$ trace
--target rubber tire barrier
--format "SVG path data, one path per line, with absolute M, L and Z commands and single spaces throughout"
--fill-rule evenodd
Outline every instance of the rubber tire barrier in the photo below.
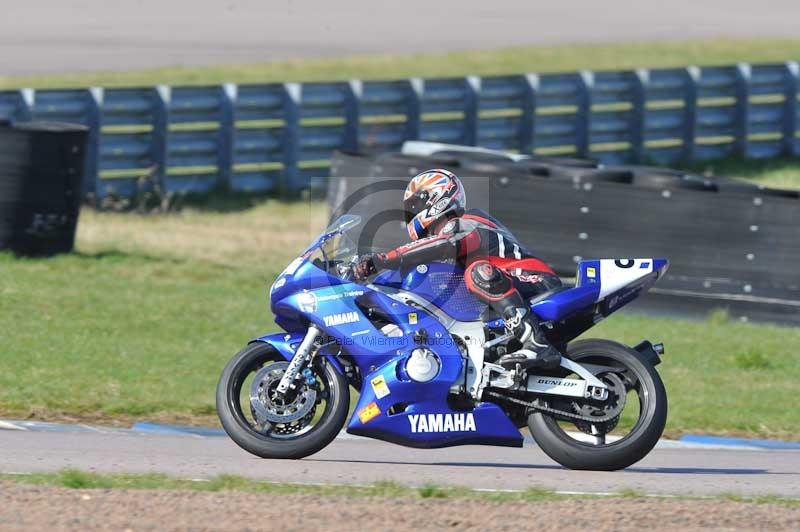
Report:
M 21 255 L 43 256 L 72 251 L 83 187 L 83 168 L 88 132 L 83 126 L 62 123 L 28 122 L 12 127 L 0 127 L 0 249 L 9 249 Z

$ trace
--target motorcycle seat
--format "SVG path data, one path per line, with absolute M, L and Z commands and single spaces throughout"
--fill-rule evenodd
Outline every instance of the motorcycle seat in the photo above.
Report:
M 584 285 L 586 286 L 566 287 L 561 287 L 549 292 L 536 297 L 531 302 L 532 311 L 543 320 L 552 321 L 556 321 L 596 303 L 599 292 L 597 285 Z
M 572 287 L 568 286 L 560 286 L 553 289 L 528 299 L 528 303 L 532 306 L 553 296 L 556 294 L 572 289 Z

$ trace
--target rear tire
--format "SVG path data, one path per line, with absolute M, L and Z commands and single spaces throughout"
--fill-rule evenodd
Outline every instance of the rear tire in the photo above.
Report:
M 668 410 L 666 391 L 659 375 L 652 365 L 644 361 L 636 351 L 619 343 L 605 340 L 583 340 L 569 344 L 566 356 L 576 362 L 589 358 L 594 362 L 598 359 L 605 359 L 609 365 L 625 366 L 641 383 L 641 391 L 637 391 L 642 407 L 638 422 L 630 433 L 619 441 L 599 446 L 581 442 L 567 435 L 553 416 L 540 412 L 532 412 L 528 418 L 528 426 L 535 441 L 547 455 L 560 464 L 570 469 L 608 471 L 623 469 L 639 461 L 649 453 L 662 435 L 666 423 Z
M 349 407 L 349 388 L 346 380 L 337 370 L 322 357 L 316 359 L 312 368 L 318 379 L 324 379 L 331 396 L 330 403 L 322 417 L 308 432 L 292 437 L 279 439 L 257 431 L 242 410 L 240 402 L 240 396 L 243 382 L 254 368 L 267 362 L 284 361 L 283 357 L 269 344 L 261 343 L 253 343 L 246 347 L 232 358 L 223 371 L 216 391 L 216 402 L 218 415 L 224 429 L 234 442 L 248 452 L 262 458 L 298 459 L 314 454 L 329 444 L 336 437 L 346 421 Z

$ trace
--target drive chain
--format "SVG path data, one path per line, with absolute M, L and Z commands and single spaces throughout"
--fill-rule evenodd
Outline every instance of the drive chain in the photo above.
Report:
M 608 422 L 619 416 L 624 406 L 624 402 L 622 408 L 618 407 L 611 414 L 601 417 L 586 416 L 549 407 L 537 404 L 537 403 L 520 399 L 488 390 L 484 390 L 484 395 L 487 395 L 531 408 L 541 412 L 549 413 L 581 421 L 589 422 L 595 424 Z

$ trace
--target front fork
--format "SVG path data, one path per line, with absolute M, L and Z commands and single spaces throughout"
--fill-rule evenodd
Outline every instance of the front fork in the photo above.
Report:
M 296 379 L 299 373 L 314 353 L 315 342 L 322 332 L 313 322 L 309 327 L 307 332 L 304 338 L 298 347 L 278 385 L 277 392 L 281 394 L 285 394 L 291 385 Z

